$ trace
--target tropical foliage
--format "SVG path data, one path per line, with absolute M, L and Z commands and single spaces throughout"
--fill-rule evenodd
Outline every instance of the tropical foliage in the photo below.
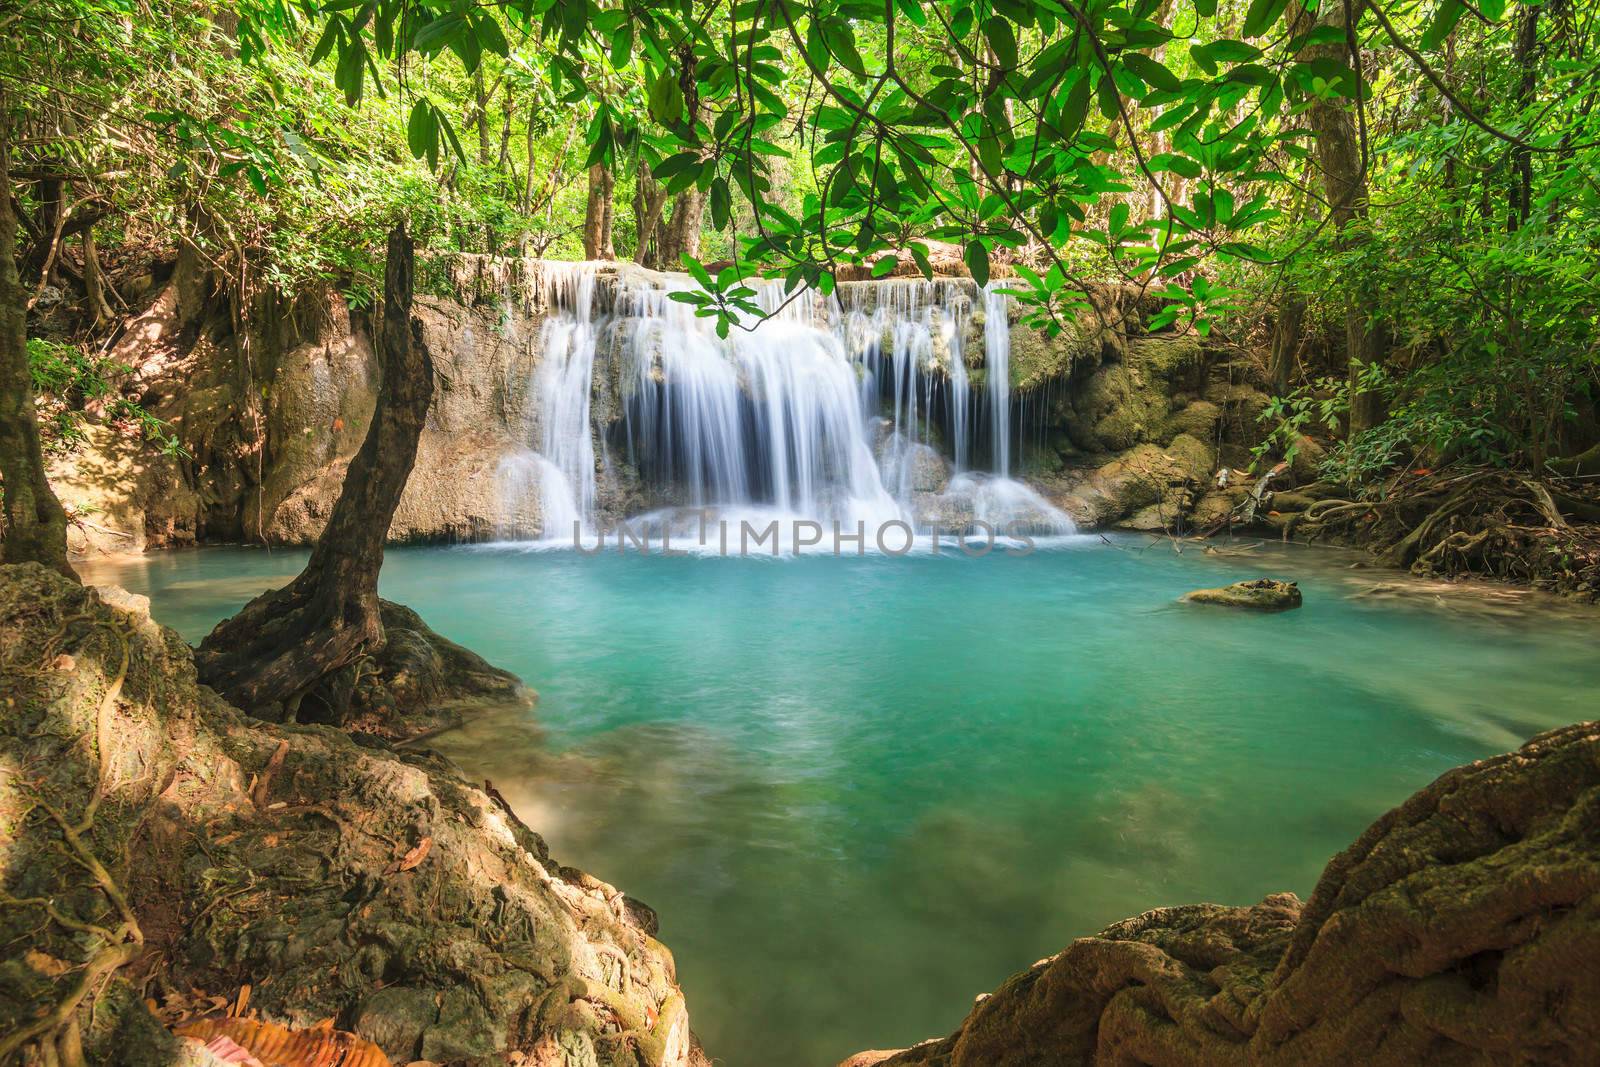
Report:
M 24 286 L 68 273 L 101 275 L 95 255 L 158 257 L 186 245 L 243 279 L 288 290 L 320 278 L 370 300 L 384 231 L 398 217 L 432 250 L 627 258 L 674 269 L 686 260 L 705 291 L 690 298 L 725 329 L 750 323 L 749 279 L 757 274 L 828 291 L 842 272 L 884 274 L 910 264 L 928 274 L 947 243 L 979 282 L 1003 275 L 1046 330 L 1088 313 L 1090 284 L 1114 280 L 1161 298 L 1150 327 L 1199 330 L 1272 353 L 1269 371 L 1284 397 L 1335 409 L 1352 435 L 1338 469 L 1356 476 L 1424 455 L 1540 465 L 1592 431 L 1596 375 L 1594 252 L 1600 130 L 1594 10 L 1562 0 L 1540 4 L 1447 0 L 1300 3 L 1295 0 L 885 0 L 602 2 L 595 0 L 252 0 L 225 12 L 183 0 L 48 0 L 7 7 L 2 91 L 25 241 Z

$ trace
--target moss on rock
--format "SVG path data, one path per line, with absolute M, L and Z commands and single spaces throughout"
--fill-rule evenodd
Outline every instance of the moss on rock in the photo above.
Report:
M 1182 335 L 1149 335 L 1130 337 L 1126 346 L 1126 362 L 1169 394 L 1198 389 L 1204 386 L 1205 366 L 1201 340 L 1197 335 L 1191 333 Z
M 1196 590 L 1188 593 L 1180 598 L 1182 602 L 1243 608 L 1261 611 L 1282 611 L 1300 607 L 1303 599 L 1297 583 L 1267 578 L 1260 578 L 1230 584 L 1222 587 Z
M 1171 414 L 1164 423 L 1162 433 L 1168 440 L 1180 434 L 1187 434 L 1203 441 L 1211 441 L 1215 439 L 1217 423 L 1222 415 L 1222 409 L 1215 403 L 1204 400 L 1197 400 L 1190 403 Z
M 88 1063 L 172 1062 L 129 1059 L 129 1034 L 163 1035 L 125 973 L 172 988 L 228 995 L 251 983 L 251 1007 L 270 1020 L 303 1027 L 327 1018 L 380 1044 L 394 1061 L 498 1062 L 517 1052 L 538 1063 L 565 1063 L 558 1050 L 583 1048 L 579 1062 L 604 1067 L 686 1067 L 698 1061 L 671 958 L 616 889 L 555 862 L 544 843 L 493 794 L 470 785 L 440 758 L 320 726 L 275 726 L 246 718 L 196 681 L 190 649 L 140 610 L 116 611 L 96 593 L 32 564 L 0 568 L 0 833 L 0 888 L 20 903 L 0 910 L 0 1034 L 55 1040 L 56 1029 L 36 1025 L 108 951 L 131 948 L 128 971 L 115 964 L 64 1012 L 80 1028 Z M 414 681 L 450 674 L 451 655 L 407 641 L 405 647 L 424 661 Z M 71 858 L 75 838 L 103 869 L 114 893 Z

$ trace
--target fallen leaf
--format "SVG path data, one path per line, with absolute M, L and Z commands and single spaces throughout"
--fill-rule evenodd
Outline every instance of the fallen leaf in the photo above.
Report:
M 279 1024 L 257 1020 L 226 1017 L 195 1020 L 177 1027 L 175 1033 L 208 1044 L 224 1037 L 249 1053 L 256 1063 L 270 1063 L 277 1067 L 390 1067 L 390 1062 L 378 1046 L 349 1032 L 334 1030 L 330 1018 L 309 1029 L 291 1030 Z M 249 1065 L 251 1060 L 231 1061 Z
M 432 836 L 423 836 L 417 846 L 407 852 L 400 862 L 399 871 L 405 871 L 412 870 L 422 863 L 430 851 L 432 844 Z
M 219 1035 L 210 1041 L 205 1043 L 204 1048 L 215 1057 L 224 1063 L 241 1065 L 241 1067 L 264 1067 L 261 1061 L 247 1050 L 225 1035 Z

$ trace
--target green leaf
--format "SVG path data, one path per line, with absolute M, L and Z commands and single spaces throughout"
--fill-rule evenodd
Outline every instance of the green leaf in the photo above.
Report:
M 976 283 L 981 287 L 987 285 L 990 272 L 989 252 L 979 239 L 974 238 L 966 243 L 963 253 L 963 259 Z
M 933 273 L 926 246 L 920 242 L 911 242 L 908 247 L 915 262 L 925 278 L 931 281 Z
M 320 63 L 330 52 L 335 45 L 341 43 L 343 39 L 343 33 L 342 29 L 343 21 L 340 17 L 335 16 L 330 18 L 323 32 L 311 54 L 309 62 L 314 66 Z
M 1465 11 L 1463 0 L 1442 0 L 1421 39 L 1421 47 L 1425 50 L 1434 50 L 1446 39 L 1457 24 Z
M 822 40 L 831 56 L 852 73 L 865 76 L 866 72 L 865 64 L 857 49 L 854 32 L 849 22 L 843 18 L 834 17 L 825 20 L 821 27 Z
M 660 123 L 670 125 L 678 122 L 683 118 L 684 96 L 676 78 L 668 71 L 663 71 L 651 85 L 648 97 L 648 109 L 651 117 Z
M 1116 119 L 1120 114 L 1119 92 L 1113 77 L 1110 73 L 1106 73 L 1101 76 L 1097 86 L 1097 94 L 1099 109 L 1103 117 L 1109 120 Z
M 444 47 L 461 29 L 464 24 L 462 17 L 456 14 L 447 14 L 431 21 L 416 32 L 412 42 L 412 48 L 417 51 L 426 53 L 436 51 Z
M 1010 22 L 1004 18 L 997 15 L 986 19 L 983 25 L 984 35 L 995 55 L 997 63 L 1003 68 L 1014 69 L 1017 64 L 1017 41 Z
M 688 272 L 702 288 L 709 292 L 716 291 L 715 283 L 706 269 L 697 258 L 684 253 L 679 257 Z
M 509 55 L 509 45 L 496 20 L 491 16 L 486 16 L 477 20 L 474 25 L 477 41 L 480 47 L 504 58 Z
M 1111 209 L 1108 222 L 1108 233 L 1113 236 L 1121 233 L 1126 227 L 1130 213 L 1129 205 L 1124 202 L 1118 202 Z
M 408 145 L 414 158 L 421 158 L 428 154 L 430 150 L 437 153 L 438 128 L 430 104 L 424 100 L 420 99 L 413 104 L 408 123 L 407 132 Z
M 1169 92 L 1178 92 L 1181 88 L 1181 81 L 1163 65 L 1150 57 L 1138 52 L 1129 52 L 1122 55 L 1122 61 L 1132 72 L 1148 85 L 1156 89 Z
M 685 151 L 669 157 L 658 164 L 652 170 L 652 177 L 659 181 L 663 181 L 685 170 L 699 162 L 699 156 L 697 152 Z
M 1241 32 L 1244 37 L 1259 37 L 1280 18 L 1286 9 L 1288 0 L 1252 0 Z
M 1088 76 L 1081 76 L 1072 84 L 1063 107 L 1060 121 L 1061 135 L 1071 141 L 1082 129 L 1087 116 L 1091 87 Z
M 725 178 L 719 176 L 712 182 L 710 190 L 710 203 L 714 228 L 720 231 L 727 229 L 731 219 L 731 192 Z

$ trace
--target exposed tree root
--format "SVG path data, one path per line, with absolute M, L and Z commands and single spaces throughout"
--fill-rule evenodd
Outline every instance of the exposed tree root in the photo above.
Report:
M 1587 478 L 1534 478 L 1498 470 L 1460 469 L 1398 476 L 1370 500 L 1322 499 L 1282 520 L 1283 535 L 1308 540 L 1327 539 L 1371 549 L 1386 563 L 1421 574 L 1449 578 L 1469 576 L 1512 581 L 1589 599 L 1600 597 L 1600 483 Z
M 34 809 L 44 812 L 56 826 L 66 858 L 89 875 L 92 882 L 110 903 L 120 922 L 115 928 L 74 918 L 58 907 L 54 898 L 17 898 L 0 892 L 0 907 L 40 908 L 51 921 L 65 930 L 104 943 L 83 964 L 75 980 L 54 1007 L 33 1022 L 0 1039 L 0 1064 L 31 1043 L 39 1043 L 42 1058 L 69 1067 L 83 1063 L 82 1044 L 75 1012 L 105 980 L 141 953 L 145 936 L 127 894 L 89 844 L 99 807 L 110 786 L 110 753 L 113 742 L 112 721 L 128 672 L 130 656 L 129 638 L 114 622 L 84 614 L 68 617 L 45 645 L 45 662 L 40 673 L 55 668 L 66 636 L 75 623 L 88 622 L 89 635 L 102 630 L 116 640 L 118 665 L 97 707 L 92 735 L 96 751 L 96 775 L 80 818 L 74 822 L 40 795 L 33 796 Z

